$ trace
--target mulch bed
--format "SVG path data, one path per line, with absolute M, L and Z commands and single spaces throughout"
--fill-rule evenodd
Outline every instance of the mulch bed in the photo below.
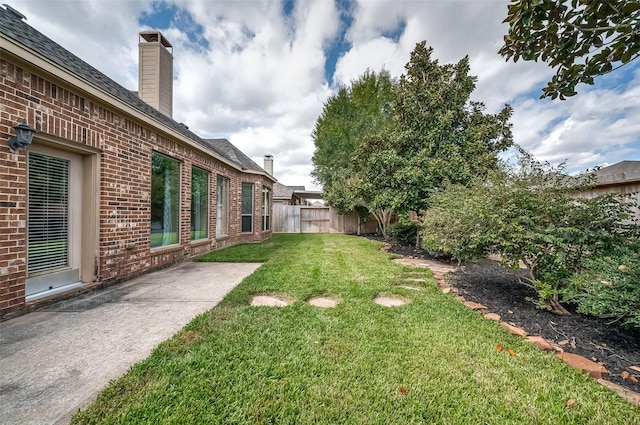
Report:
M 538 335 L 550 342 L 561 343 L 564 351 L 577 354 L 603 364 L 609 372 L 608 380 L 640 394 L 640 384 L 621 377 L 621 373 L 626 371 L 640 380 L 640 372 L 628 368 L 632 366 L 640 367 L 640 333 L 625 330 L 616 323 L 575 312 L 573 306 L 566 306 L 572 314 L 568 316 L 559 316 L 537 307 L 532 300 L 536 300 L 536 292 L 520 282 L 519 278 L 526 276 L 526 271 L 504 269 L 496 261 L 486 261 L 466 264 L 453 274 L 451 283 L 465 299 L 483 304 L 487 307 L 487 311 L 499 314 L 503 321 L 514 325 L 527 331 L 529 335 Z M 429 255 L 423 250 L 415 250 L 414 247 L 392 243 L 388 252 L 410 257 L 430 259 Z M 442 261 L 443 259 L 431 258 Z

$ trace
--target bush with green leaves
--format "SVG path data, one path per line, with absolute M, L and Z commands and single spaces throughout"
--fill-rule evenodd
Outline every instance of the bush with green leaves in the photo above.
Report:
M 613 322 L 618 322 L 625 327 L 634 328 L 640 331 L 640 241 L 637 240 L 615 248 L 604 255 L 591 258 L 586 261 L 585 270 L 572 277 L 567 299 L 577 304 L 579 312 L 609 319 Z
M 618 195 L 608 194 L 590 199 L 578 197 L 580 193 L 590 185 L 590 178 L 570 178 L 564 172 L 564 166 L 554 167 L 536 161 L 524 153 L 518 167 L 492 173 L 487 180 L 478 181 L 469 186 L 451 185 L 433 195 L 430 201 L 430 208 L 424 212 L 423 227 L 423 247 L 429 250 L 445 252 L 462 261 L 482 258 L 489 254 L 500 254 L 504 265 L 516 268 L 522 262 L 528 267 L 529 276 L 524 283 L 537 290 L 539 305 L 557 314 L 570 314 L 560 303 L 566 294 L 572 277 L 583 269 L 585 261 L 623 243 L 637 227 L 631 220 L 631 205 Z
M 399 243 L 407 245 L 415 245 L 417 235 L 418 227 L 416 223 L 410 220 L 408 214 L 403 214 L 399 217 L 398 221 L 392 224 L 389 229 L 389 234 L 391 239 Z

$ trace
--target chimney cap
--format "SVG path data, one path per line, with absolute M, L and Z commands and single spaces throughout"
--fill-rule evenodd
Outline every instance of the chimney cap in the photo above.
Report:
M 161 43 L 164 47 L 171 48 L 173 47 L 171 43 L 164 37 L 160 31 L 156 30 L 146 30 L 139 33 L 139 34 L 145 41 L 150 42 L 157 42 Z
M 273 155 L 269 154 L 265 154 L 263 160 L 264 160 L 264 164 L 263 168 L 269 175 L 273 176 L 274 172 L 273 171 Z

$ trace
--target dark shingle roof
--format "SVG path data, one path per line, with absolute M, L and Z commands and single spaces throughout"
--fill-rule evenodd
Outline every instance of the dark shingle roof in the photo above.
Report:
M 0 33 L 31 50 L 36 52 L 57 65 L 123 102 L 157 121 L 163 126 L 173 130 L 234 164 L 239 168 L 267 174 L 265 170 L 260 167 L 248 157 L 225 139 L 213 139 L 221 142 L 213 143 L 202 139 L 197 135 L 189 130 L 187 126 L 176 121 L 152 107 L 138 97 L 136 93 L 125 88 L 27 24 L 11 10 L 0 7 Z
M 317 192 L 311 191 L 307 192 L 304 186 L 287 186 L 281 183 L 277 182 L 273 184 L 273 199 L 291 199 L 294 194 L 313 195 Z
M 218 153 L 238 165 L 243 169 L 248 170 L 265 173 L 267 172 L 239 149 L 226 139 L 222 138 L 217 139 L 201 139 L 203 144 L 210 149 Z
M 273 195 L 274 199 L 277 198 L 281 198 L 290 199 L 292 196 L 295 188 L 278 183 L 274 183 L 273 188 Z

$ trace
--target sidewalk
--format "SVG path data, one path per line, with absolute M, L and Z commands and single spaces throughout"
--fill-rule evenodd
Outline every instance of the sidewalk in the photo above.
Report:
M 67 424 L 74 412 L 90 403 L 110 380 L 120 377 L 135 363 L 147 357 L 155 346 L 173 335 L 197 315 L 210 309 L 247 276 L 254 272 L 261 264 L 251 263 L 207 263 L 185 262 L 171 268 L 147 274 L 126 282 L 52 305 L 46 308 L 0 323 L 0 424 Z

